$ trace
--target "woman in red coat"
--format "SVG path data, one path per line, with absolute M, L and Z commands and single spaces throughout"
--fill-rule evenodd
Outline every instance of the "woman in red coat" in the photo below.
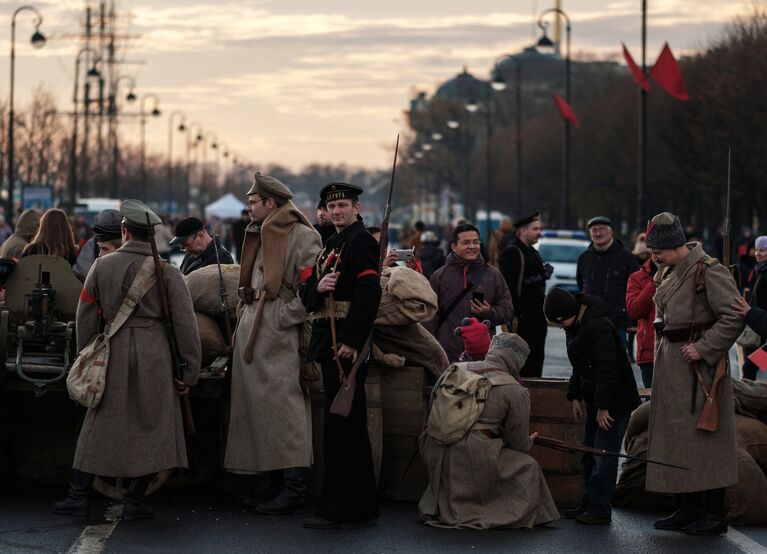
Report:
M 638 270 L 629 276 L 626 292 L 626 305 L 629 318 L 637 321 L 636 348 L 636 361 L 640 368 L 644 386 L 648 388 L 652 387 L 652 380 L 654 356 L 654 331 L 653 322 L 655 318 L 655 306 L 653 300 L 656 289 L 654 278 L 658 268 L 651 257 Z

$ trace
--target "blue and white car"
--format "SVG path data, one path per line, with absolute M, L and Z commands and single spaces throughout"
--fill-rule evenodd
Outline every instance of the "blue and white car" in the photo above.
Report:
M 585 232 L 579 231 L 558 231 L 546 230 L 535 246 L 544 261 L 552 265 L 554 269 L 551 277 L 546 283 L 546 294 L 554 287 L 559 287 L 574 293 L 579 292 L 576 279 L 577 261 L 580 254 L 586 250 L 590 243 Z

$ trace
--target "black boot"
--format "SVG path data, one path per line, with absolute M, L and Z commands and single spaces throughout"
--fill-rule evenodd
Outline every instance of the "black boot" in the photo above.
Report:
M 726 515 L 726 490 L 723 488 L 708 490 L 704 492 L 705 500 L 705 507 L 703 515 L 695 521 L 684 527 L 684 531 L 689 534 L 706 536 L 723 534 L 727 532 L 728 526 Z
M 681 495 L 681 507 L 668 517 L 657 520 L 654 525 L 655 528 L 661 530 L 682 530 L 687 526 L 702 517 L 704 506 L 704 492 L 695 492 L 693 493 L 686 493 Z
M 246 491 L 246 496 L 240 500 L 244 504 L 252 508 L 254 508 L 273 499 L 279 494 L 283 487 L 283 470 L 271 470 L 268 476 L 269 481 L 268 486 L 259 493 L 255 494 L 253 492 L 256 479 L 262 477 L 262 474 L 248 475 L 239 475 L 242 490 Z
M 73 468 L 70 476 L 68 493 L 67 498 L 53 504 L 53 512 L 57 514 L 76 516 L 88 516 L 88 495 L 95 476 Z
M 152 474 L 141 477 L 132 479 L 130 484 L 124 497 L 124 504 L 122 518 L 124 520 L 145 520 L 154 518 L 153 509 L 145 503 L 145 494 L 147 489 L 155 474 Z
M 288 468 L 283 471 L 284 481 L 283 488 L 275 498 L 256 507 L 257 511 L 262 513 L 275 515 L 290 514 L 297 510 L 303 509 L 306 489 L 306 468 Z

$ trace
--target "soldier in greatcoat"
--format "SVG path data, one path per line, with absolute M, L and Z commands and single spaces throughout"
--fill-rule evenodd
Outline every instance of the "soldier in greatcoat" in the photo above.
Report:
M 149 519 L 153 511 L 143 502 L 146 489 L 157 472 L 179 467 L 187 468 L 187 458 L 179 394 L 188 394 L 188 387 L 196 383 L 201 359 L 200 341 L 191 297 L 180 272 L 174 267 L 164 263 L 163 276 L 177 341 L 182 361 L 187 362 L 182 381 L 174 380 L 171 354 L 163 323 L 162 306 L 156 282 L 144 295 L 127 321 L 110 340 L 110 353 L 103 396 L 99 405 L 87 411 L 77 443 L 67 499 L 54 504 L 54 512 L 69 515 L 87 516 L 89 489 L 95 475 L 131 479 L 124 500 L 123 519 Z M 152 227 L 161 224 L 160 218 L 138 200 L 127 200 L 121 205 L 123 246 L 113 254 L 96 260 L 86 278 L 76 313 L 77 350 L 82 349 L 103 327 L 114 319 L 140 267 L 152 252 L 148 240 L 147 213 Z
M 275 497 L 255 504 L 257 511 L 272 514 L 284 514 L 303 507 L 307 469 L 312 462 L 311 410 L 309 397 L 303 393 L 300 383 L 301 359 L 299 352 L 299 340 L 307 314 L 301 300 L 297 295 L 299 285 L 308 279 L 316 256 L 321 247 L 319 235 L 308 220 L 291 201 L 292 192 L 276 178 L 256 173 L 253 185 L 246 195 L 252 223 L 246 229 L 240 260 L 241 264 L 239 295 L 241 300 L 238 323 L 234 340 L 230 416 L 224 468 L 229 472 L 248 475 L 269 472 L 282 472 L 283 487 Z
M 738 294 L 736 283 L 728 269 L 705 253 L 699 243 L 687 243 L 678 216 L 665 212 L 654 217 L 647 229 L 647 245 L 661 267 L 655 277 L 657 288 L 655 296 L 657 339 L 650 416 L 648 458 L 690 468 L 685 470 L 651 464 L 647 468 L 646 487 L 648 491 L 679 495 L 680 507 L 671 516 L 658 520 L 654 527 L 666 530 L 679 530 L 698 535 L 720 534 L 727 531 L 725 496 L 725 488 L 737 482 L 737 454 L 732 386 L 728 366 L 717 392 L 711 389 L 717 363 L 727 363 L 729 350 L 744 327 L 744 319 L 730 309 L 730 303 Z M 713 431 L 698 430 L 698 421 L 707 396 L 717 394 L 720 408 L 717 428 Z
M 320 362 L 322 371 L 325 399 L 323 449 L 325 472 L 321 495 L 313 517 L 304 522 L 305 527 L 324 529 L 339 527 L 341 523 L 373 523 L 379 515 L 375 477 L 366 420 L 366 402 L 364 386 L 367 369 L 366 361 L 359 366 L 356 379 L 354 398 L 348 418 L 330 413 L 331 404 L 358 356 L 366 356 L 365 347 L 372 330 L 381 297 L 379 269 L 379 245 L 358 218 L 360 207 L 358 198 L 363 189 L 353 185 L 335 182 L 324 187 L 321 192 L 336 231 L 317 258 L 311 276 L 302 288 L 301 296 L 308 311 L 313 312 L 313 325 L 307 360 Z M 332 333 L 331 315 L 335 316 L 336 337 Z M 334 356 L 334 338 L 339 367 Z M 331 293 L 334 313 L 330 313 Z

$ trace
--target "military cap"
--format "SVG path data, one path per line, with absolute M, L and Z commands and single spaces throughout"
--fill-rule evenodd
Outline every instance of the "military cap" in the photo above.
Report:
M 259 172 L 254 173 L 254 183 L 245 195 L 248 196 L 257 194 L 263 198 L 278 198 L 286 201 L 291 199 L 293 195 L 289 188 L 279 180 L 271 176 L 263 175 Z
M 660 250 L 678 248 L 686 243 L 686 237 L 679 218 L 675 215 L 668 212 L 662 212 L 654 217 L 649 224 L 646 231 L 646 248 Z
M 347 199 L 357 200 L 358 196 L 363 193 L 363 189 L 355 185 L 342 182 L 331 182 L 321 189 L 320 194 L 321 198 L 326 204 L 331 201 Z
M 606 225 L 612 227 L 611 221 L 608 217 L 604 216 L 597 216 L 590 219 L 587 223 L 587 227 L 589 230 L 592 226 L 599 225 Z
M 190 217 L 184 219 L 177 224 L 174 230 L 175 237 L 168 244 L 172 246 L 178 245 L 182 245 L 188 237 L 204 229 L 204 225 L 202 221 L 195 217 Z
M 93 230 L 97 240 L 105 241 L 121 237 L 121 229 L 122 215 L 119 210 L 111 209 L 104 209 L 96 217 Z
M 514 228 L 518 229 L 535 221 L 538 221 L 540 217 L 540 213 L 541 212 L 537 211 L 532 213 L 524 215 L 513 223 Z
M 120 207 L 120 212 L 123 218 L 123 223 L 132 227 L 144 229 L 148 229 L 162 223 L 162 220 L 145 204 L 139 200 L 134 199 L 124 200 Z M 149 218 L 149 225 L 147 225 L 147 214 Z

